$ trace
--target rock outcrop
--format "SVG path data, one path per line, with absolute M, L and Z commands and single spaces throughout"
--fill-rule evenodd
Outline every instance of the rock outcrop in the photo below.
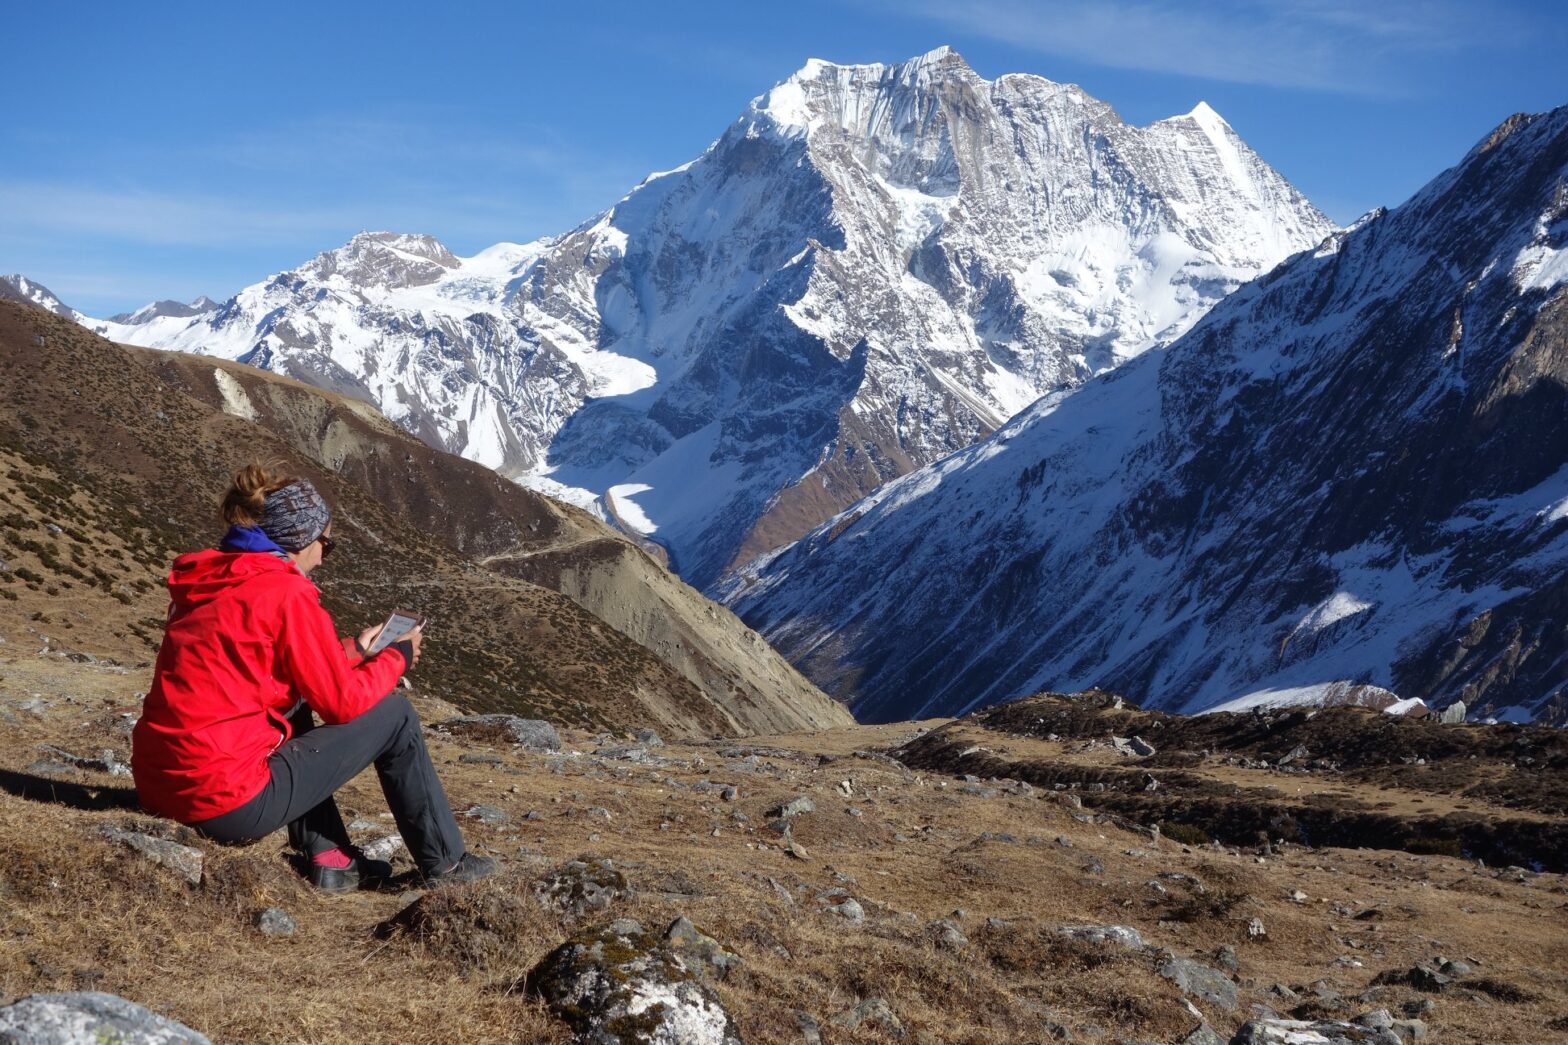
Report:
M 631 919 L 619 919 L 578 933 L 544 958 L 530 973 L 526 986 L 573 1028 L 580 1041 L 594 1045 L 740 1045 L 741 1040 L 733 1022 L 714 993 L 680 952 L 692 946 L 694 933 L 683 930 L 671 937 L 656 936 Z

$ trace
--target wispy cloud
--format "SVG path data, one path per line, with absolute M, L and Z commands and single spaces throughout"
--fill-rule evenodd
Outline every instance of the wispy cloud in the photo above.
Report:
M 953 31 L 1103 66 L 1185 75 L 1213 80 L 1363 95 L 1398 95 L 1407 89 L 1398 79 L 1399 62 L 1495 43 L 1506 33 L 1519 30 L 1523 15 L 1501 5 L 1466 5 L 1450 0 L 1291 0 L 1192 0 L 1183 4 L 1115 0 L 901 0 L 898 10 L 942 24 Z
M 152 148 L 132 138 L 103 144 L 114 164 L 53 179 L 0 178 L 0 231 L 15 235 L 79 235 L 101 241 L 173 247 L 227 247 L 311 243 L 319 250 L 335 245 L 330 237 L 364 228 L 388 228 L 494 241 L 564 231 L 595 210 L 613 203 L 647 172 L 621 157 L 588 154 L 545 127 L 475 128 L 472 115 L 434 107 L 405 109 L 397 115 L 328 115 L 193 138 L 182 146 Z M 45 134 L 24 142 L 29 151 L 45 154 L 58 145 Z
M 0 212 L 8 214 L 12 232 L 85 234 L 109 240 L 163 246 L 222 246 L 242 242 L 265 245 L 294 242 L 303 234 L 353 221 L 346 211 L 291 207 L 272 209 L 250 201 L 184 193 L 171 193 L 87 185 L 23 182 L 0 182 Z
M 565 176 L 583 168 L 585 157 L 549 127 L 524 125 L 504 131 L 495 126 L 478 127 L 470 114 L 437 105 L 403 109 L 394 115 L 373 114 L 324 115 L 214 137 L 185 151 L 190 158 L 265 172 L 310 172 L 318 177 L 344 170 L 359 172 L 370 169 L 391 178 L 444 170 L 449 173 L 482 170 L 494 175 L 538 175 Z

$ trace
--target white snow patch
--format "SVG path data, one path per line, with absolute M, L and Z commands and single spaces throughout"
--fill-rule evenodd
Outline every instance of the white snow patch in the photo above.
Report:
M 1348 591 L 1337 591 L 1311 609 L 1301 620 L 1292 633 L 1292 639 L 1298 634 L 1319 632 L 1338 621 L 1372 608 L 1375 604 L 1363 599 Z
M 659 528 L 631 498 L 635 495 L 653 489 L 649 484 L 629 483 L 610 487 L 605 494 L 607 506 L 614 516 L 644 534 L 652 534 Z
M 1512 271 L 1521 292 L 1537 289 L 1549 290 L 1568 280 L 1568 249 L 1555 249 L 1542 245 L 1530 245 L 1521 250 L 1514 260 Z

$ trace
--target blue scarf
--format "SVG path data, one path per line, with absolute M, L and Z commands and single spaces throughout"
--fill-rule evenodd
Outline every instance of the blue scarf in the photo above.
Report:
M 231 526 L 219 542 L 219 549 L 226 552 L 250 552 L 269 553 L 286 560 L 290 560 L 288 553 L 278 545 L 259 527 Z

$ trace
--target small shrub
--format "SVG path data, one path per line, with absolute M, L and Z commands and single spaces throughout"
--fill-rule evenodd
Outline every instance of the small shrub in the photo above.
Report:
M 1160 825 L 1162 835 L 1180 844 L 1192 846 L 1202 846 L 1208 844 L 1211 840 L 1209 834 L 1194 825 L 1172 821 L 1162 821 Z

